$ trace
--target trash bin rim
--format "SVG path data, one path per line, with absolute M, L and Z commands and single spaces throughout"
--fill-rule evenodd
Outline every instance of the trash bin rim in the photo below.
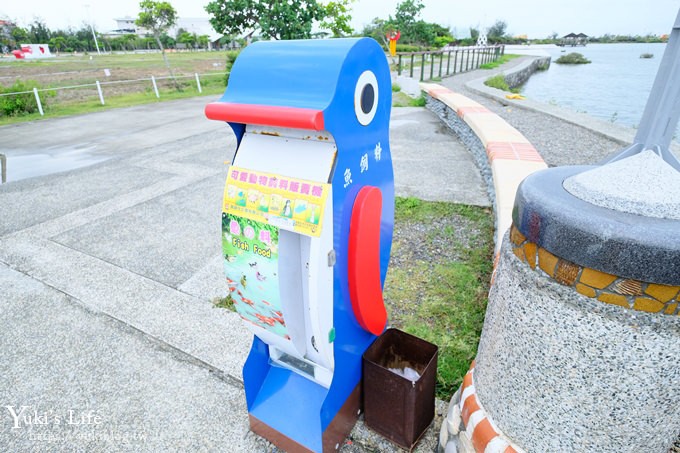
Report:
M 388 372 L 393 373 L 378 360 L 378 357 L 372 357 L 372 354 L 376 354 L 375 351 L 379 349 L 383 344 L 395 336 L 404 336 L 411 341 L 421 343 L 425 349 L 424 353 L 428 356 L 428 359 L 417 363 L 423 367 L 423 370 L 428 368 L 432 362 L 437 360 L 439 347 L 437 345 L 414 335 L 408 333 L 396 328 L 391 327 L 383 332 L 365 351 L 362 356 L 363 359 L 380 368 Z M 422 377 L 422 371 L 417 371 L 420 375 L 419 379 L 411 382 L 418 382 Z M 399 377 L 407 379 L 402 376 Z

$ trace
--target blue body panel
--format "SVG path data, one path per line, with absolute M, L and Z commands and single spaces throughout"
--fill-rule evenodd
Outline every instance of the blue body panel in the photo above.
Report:
M 371 38 L 321 40 L 258 42 L 247 47 L 236 60 L 222 102 L 306 108 L 323 111 L 325 129 L 334 137 L 338 150 L 334 172 L 331 176 L 334 238 L 333 242 L 337 260 L 334 269 L 334 325 L 336 336 L 334 343 L 335 368 L 331 386 L 328 390 L 292 372 L 272 365 L 269 360 L 267 347 L 260 339 L 255 339 L 243 371 L 248 410 L 260 420 L 313 451 L 320 451 L 322 434 L 361 380 L 361 355 L 376 337 L 360 327 L 353 312 L 349 294 L 347 254 L 351 214 L 356 195 L 363 186 L 380 187 L 383 199 L 380 245 L 380 275 L 383 286 L 390 256 L 394 218 L 394 184 L 389 142 L 389 122 L 391 106 L 391 82 L 388 64 L 382 48 Z M 355 113 L 355 89 L 360 75 L 369 69 L 376 76 L 378 93 L 376 113 L 369 125 L 361 125 Z M 242 124 L 230 123 L 240 144 L 244 129 Z M 307 407 L 302 413 L 291 412 L 291 404 Z M 351 184 L 346 182 L 347 170 L 351 175 Z

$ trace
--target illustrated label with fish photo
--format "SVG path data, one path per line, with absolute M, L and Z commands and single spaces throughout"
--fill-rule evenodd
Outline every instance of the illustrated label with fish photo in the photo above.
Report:
M 222 248 L 226 278 L 232 300 L 237 311 L 243 319 L 261 328 L 286 339 L 291 339 L 283 316 L 279 294 L 278 272 L 278 254 L 279 232 L 278 227 L 229 213 L 222 212 Z
M 259 222 L 271 224 L 283 229 L 310 236 L 318 237 L 321 235 L 323 215 L 331 184 L 316 182 L 293 178 L 230 166 L 228 173 L 227 182 L 225 186 L 223 210 L 227 213 L 233 214 Z

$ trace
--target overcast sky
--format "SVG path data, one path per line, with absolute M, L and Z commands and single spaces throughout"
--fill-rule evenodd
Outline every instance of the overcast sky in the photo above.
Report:
M 526 34 L 531 38 L 543 38 L 556 31 L 560 36 L 572 32 L 596 36 L 606 33 L 621 34 L 661 34 L 670 32 L 680 4 L 677 0 L 574 0 L 562 1 L 540 0 L 423 0 L 425 7 L 421 15 L 424 20 L 456 28 L 459 33 L 473 26 L 487 27 L 500 19 L 508 23 L 508 32 L 514 35 Z M 139 0 L 3 0 L 0 4 L 0 18 L 7 18 L 25 26 L 36 17 L 42 18 L 51 29 L 74 27 L 78 28 L 90 18 L 98 31 L 103 32 L 116 28 L 114 18 L 138 15 Z M 358 0 L 354 3 L 352 25 L 359 31 L 376 16 L 384 18 L 393 13 L 399 0 Z M 210 0 L 168 0 L 177 10 L 180 17 L 207 17 L 203 7 Z

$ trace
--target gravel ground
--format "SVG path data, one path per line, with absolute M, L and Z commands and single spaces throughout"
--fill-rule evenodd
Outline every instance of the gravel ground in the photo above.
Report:
M 419 277 L 424 270 L 430 276 L 432 285 L 442 283 L 433 277 L 435 266 L 470 260 L 465 256 L 467 250 L 488 247 L 491 240 L 480 228 L 481 223 L 454 213 L 440 218 L 414 221 L 395 221 L 392 251 L 390 259 L 390 271 L 387 276 L 385 298 L 392 327 L 403 328 L 405 319 L 416 314 L 423 300 L 422 288 L 417 287 L 423 283 Z M 407 277 L 402 280 L 395 277 L 395 271 L 404 271 Z M 413 295 L 413 297 L 400 297 L 404 293 Z M 488 282 L 483 282 L 486 286 L 485 291 L 488 291 Z
M 390 266 L 396 266 L 400 268 L 406 267 L 414 262 L 426 262 L 433 265 L 442 262 L 459 261 L 462 257 L 463 251 L 472 247 L 478 247 L 482 245 L 479 240 L 480 232 L 473 221 L 460 215 L 453 215 L 439 219 L 435 222 L 425 222 L 417 221 L 395 222 L 394 231 L 393 247 L 396 253 L 391 257 Z M 443 230 L 451 235 L 442 235 Z
M 522 133 L 536 148 L 549 166 L 593 164 L 623 148 L 620 144 L 582 127 L 567 123 L 551 116 L 536 112 L 504 106 L 496 101 L 480 95 L 466 87 L 464 83 L 483 77 L 493 75 L 496 71 L 478 70 L 443 79 L 439 83 L 474 100 L 500 116 Z M 531 57 L 520 57 L 502 65 L 498 71 L 508 69 Z

